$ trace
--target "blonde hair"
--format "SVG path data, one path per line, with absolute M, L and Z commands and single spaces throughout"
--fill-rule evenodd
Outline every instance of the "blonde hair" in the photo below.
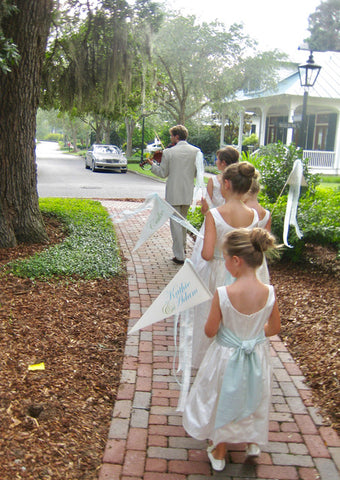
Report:
M 228 166 L 239 161 L 239 151 L 233 147 L 228 146 L 224 148 L 220 149 L 216 152 L 216 155 L 220 161 L 225 163 L 227 167 Z
M 244 228 L 236 229 L 226 234 L 223 243 L 223 252 L 231 256 L 237 256 L 244 259 L 244 260 L 250 267 L 257 268 L 262 264 L 264 252 L 268 250 L 273 250 L 278 248 L 275 242 L 275 237 L 265 229 L 259 228 L 258 227 L 251 230 Z
M 242 194 L 247 193 L 251 185 L 252 180 L 255 175 L 255 169 L 253 165 L 245 161 L 243 162 L 234 163 L 230 165 L 223 171 L 222 178 L 223 182 L 228 179 L 231 182 L 233 191 L 236 193 Z

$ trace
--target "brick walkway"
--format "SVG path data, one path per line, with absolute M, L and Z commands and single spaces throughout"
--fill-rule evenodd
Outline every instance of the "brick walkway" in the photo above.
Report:
M 99 480 L 203 480 L 213 477 L 228 480 L 262 479 L 271 480 L 340 480 L 340 440 L 335 431 L 329 427 L 323 425 L 322 419 L 311 403 L 309 390 L 299 369 L 278 336 L 271 339 L 274 368 L 274 385 L 270 425 L 269 444 L 256 461 L 245 463 L 244 444 L 229 446 L 226 469 L 220 473 L 213 472 L 206 454 L 206 442 L 197 441 L 188 436 L 181 425 L 181 414 L 176 411 L 179 389 L 172 372 L 172 364 L 174 348 L 172 319 L 166 319 L 127 337 L 121 381 L 115 404 L 102 464 L 99 474 Z M 132 253 L 133 248 L 145 222 L 148 212 L 115 226 L 123 253 L 127 258 L 130 301 L 130 320 L 129 329 L 146 310 L 180 268 L 170 261 L 172 254 L 170 233 L 168 223 L 136 252 Z M 102 201 L 103 205 L 112 213 L 117 213 L 124 209 L 134 210 L 140 203 Z

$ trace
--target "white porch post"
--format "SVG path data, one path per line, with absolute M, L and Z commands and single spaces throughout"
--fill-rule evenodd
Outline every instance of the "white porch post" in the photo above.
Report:
M 259 133 L 259 145 L 262 146 L 265 144 L 265 136 L 266 120 L 267 108 L 261 108 L 260 130 Z
M 238 144 L 238 148 L 240 155 L 242 151 L 243 132 L 244 120 L 244 112 L 243 108 L 240 112 L 239 117 L 239 127 Z
M 336 175 L 340 175 L 340 129 L 338 125 L 336 132 L 335 143 L 335 154 L 334 165 L 335 173 Z M 339 126 L 340 118 L 340 113 L 338 113 L 337 125 L 338 124 Z
M 291 145 L 293 138 L 293 128 L 288 128 L 287 131 L 287 138 L 286 145 Z M 294 114 L 295 109 L 291 106 L 289 110 L 288 118 L 288 122 L 291 123 L 293 122 Z

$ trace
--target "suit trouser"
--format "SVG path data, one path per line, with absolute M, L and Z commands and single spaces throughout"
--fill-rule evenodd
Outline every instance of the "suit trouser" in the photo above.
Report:
M 183 227 L 177 222 L 171 219 L 170 220 L 170 227 L 173 243 L 173 253 L 175 257 L 179 260 L 183 260 L 185 259 L 186 239 L 187 230 Z M 187 215 L 190 205 L 171 205 L 185 220 Z

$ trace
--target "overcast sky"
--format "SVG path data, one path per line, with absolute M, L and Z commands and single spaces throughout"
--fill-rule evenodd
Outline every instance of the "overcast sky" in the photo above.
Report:
M 202 20 L 209 22 L 216 19 L 229 26 L 233 23 L 243 23 L 245 33 L 258 41 L 261 50 L 272 49 L 276 48 L 287 53 L 292 60 L 299 59 L 304 55 L 308 58 L 308 53 L 298 52 L 298 47 L 309 34 L 308 29 L 308 16 L 315 11 L 317 6 L 321 5 L 321 0 L 235 0 L 231 1 L 225 0 L 163 0 L 167 7 L 179 11 L 185 15 L 193 14 Z

